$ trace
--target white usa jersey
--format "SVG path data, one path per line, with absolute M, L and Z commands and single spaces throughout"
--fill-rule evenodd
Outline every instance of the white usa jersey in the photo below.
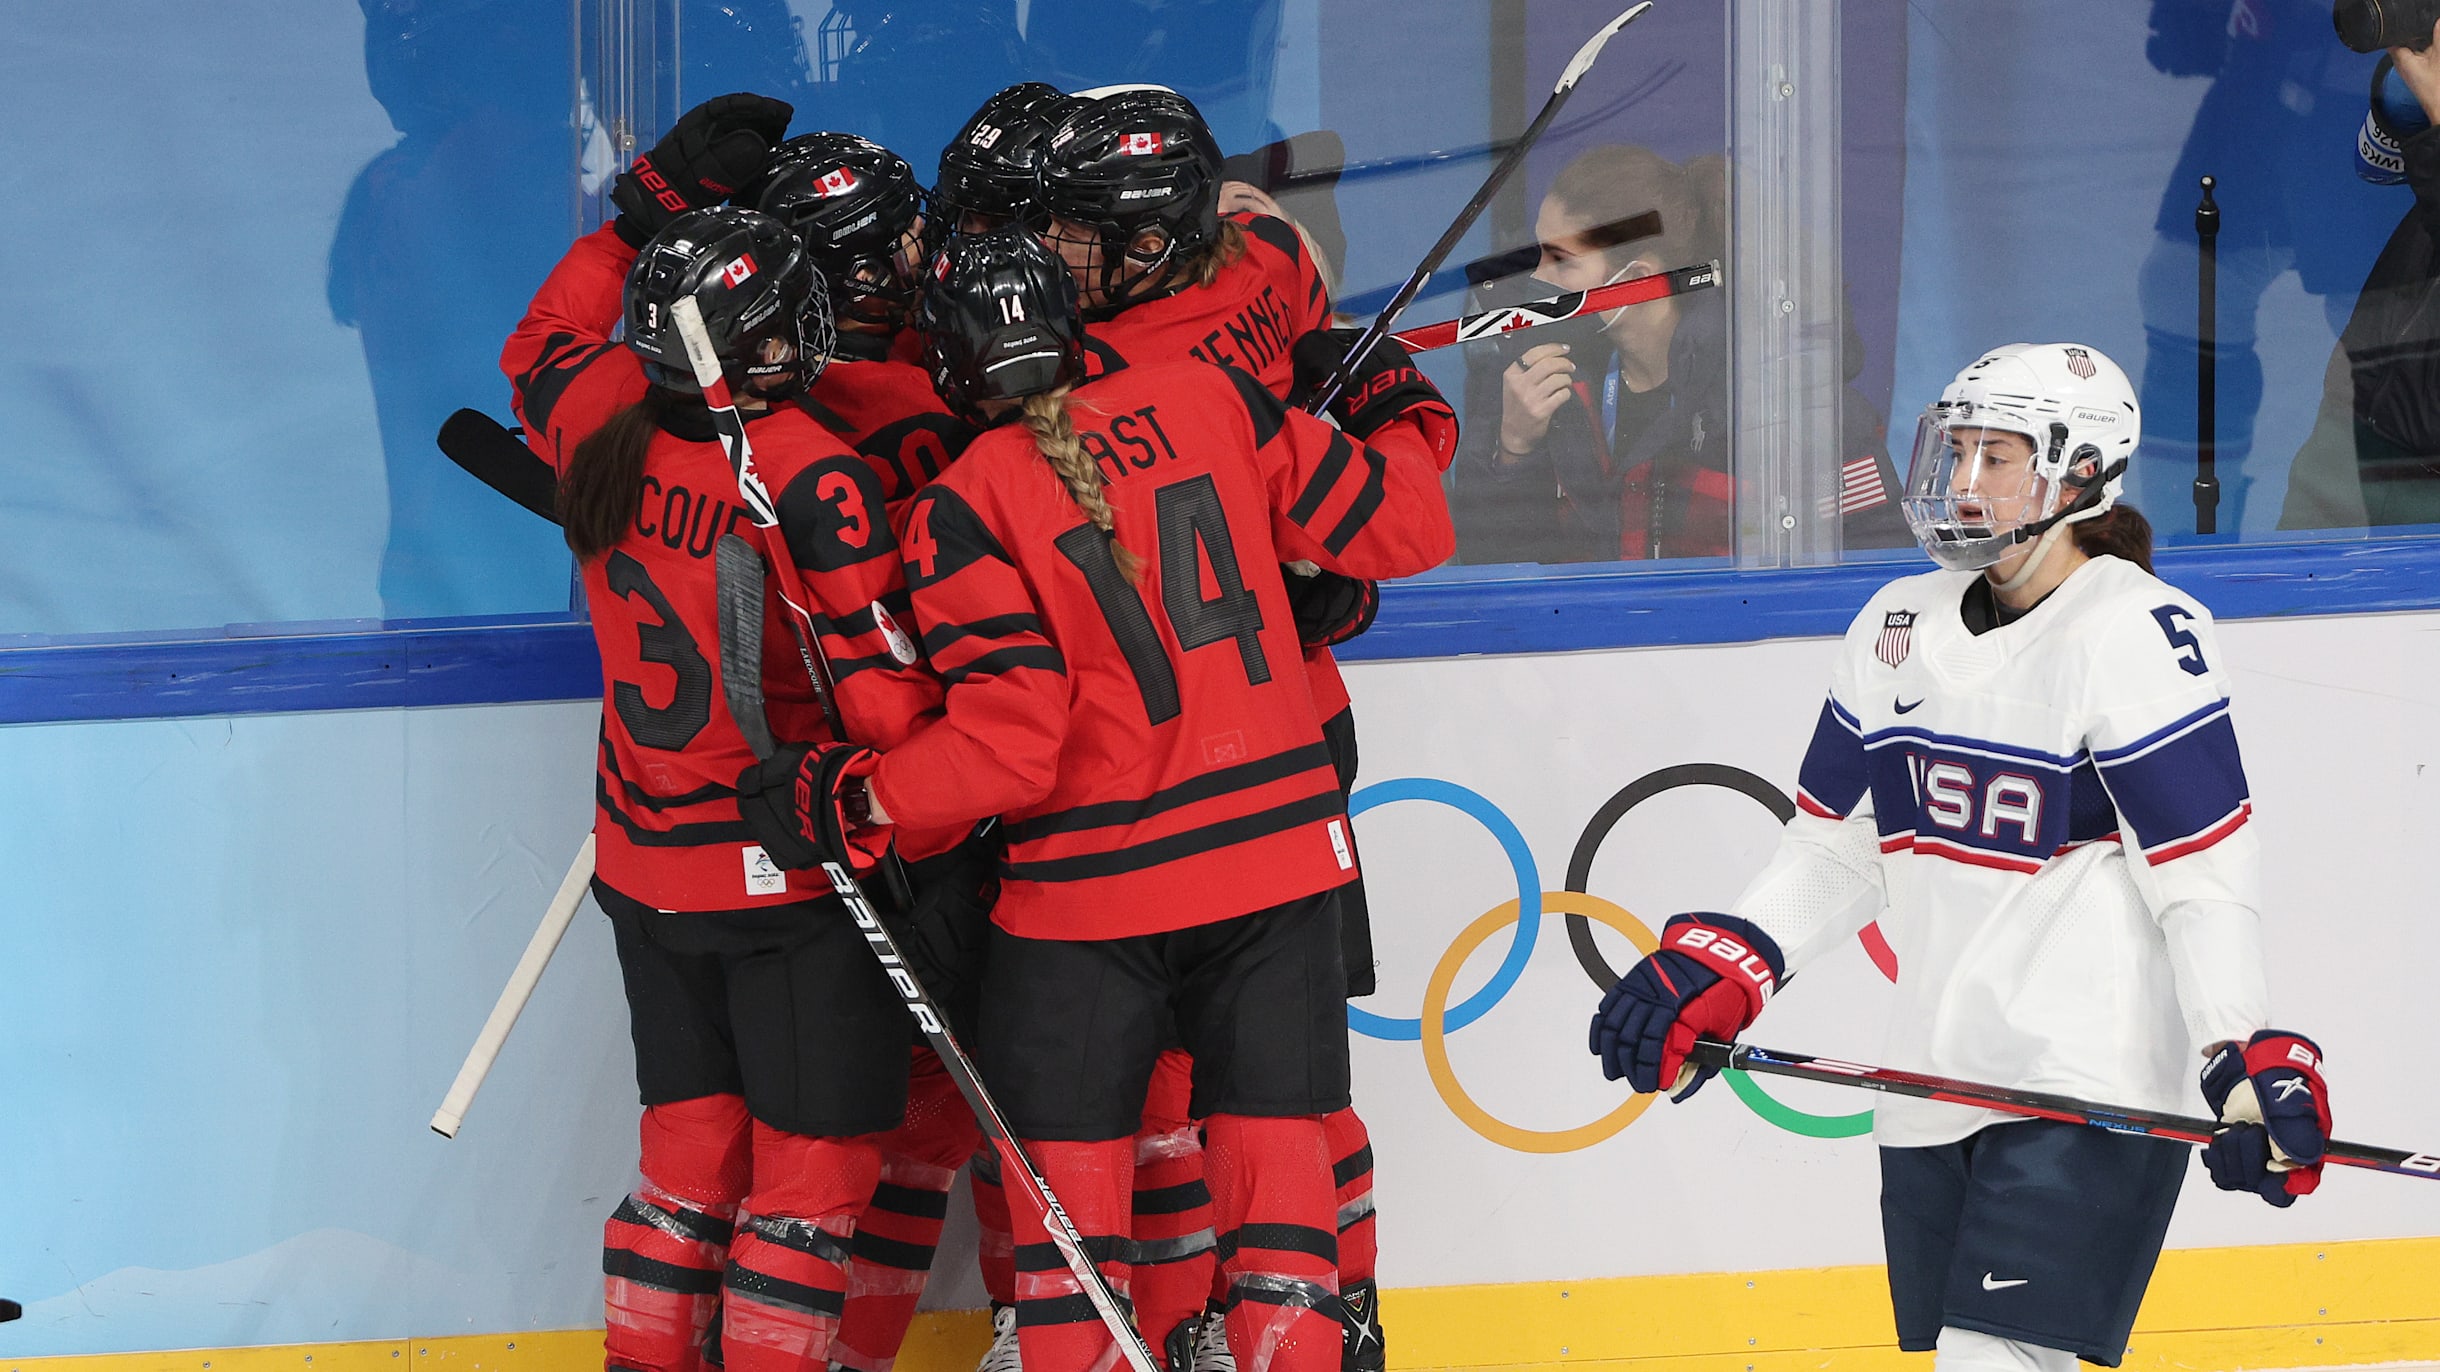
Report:
M 1800 778 L 1799 808 L 1778 854 L 1734 906 L 1780 941 L 1791 971 L 1879 915 L 1898 955 L 1897 1004 L 1884 1054 L 1891 1066 L 2158 1110 L 2194 1112 L 2199 1037 L 2244 1037 L 2265 1018 L 2254 916 L 2258 881 L 2251 801 L 2230 717 L 2226 679 L 2209 614 L 2195 601 L 2130 563 L 2106 556 L 2088 562 L 2024 617 L 1976 636 L 1963 623 L 1962 598 L 1979 572 L 1940 570 L 1882 588 L 1849 628 Z M 1962 1106 L 1885 1096 L 1876 1104 L 1876 1140 L 1891 1147 L 1951 1142 L 2006 1116 Z

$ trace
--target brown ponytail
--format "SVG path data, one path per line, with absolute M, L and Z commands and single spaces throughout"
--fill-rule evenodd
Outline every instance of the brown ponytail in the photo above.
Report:
M 555 503 L 567 544 L 581 561 L 599 556 L 613 547 L 634 523 L 641 504 L 645 456 L 660 420 L 671 404 L 671 393 L 654 386 L 637 402 L 620 411 L 576 446 L 558 486 Z
M 2078 549 L 2088 556 L 2110 555 L 2132 563 L 2148 573 L 2152 571 L 2153 534 L 2148 519 L 2135 507 L 2119 502 L 2097 518 L 2070 525 L 2070 531 Z
M 1217 235 L 1185 272 L 1186 279 L 1194 286 L 1208 286 L 1214 283 L 1224 268 L 1243 257 L 1247 249 L 1245 230 L 1235 220 L 1223 219 L 1219 221 Z
M 1115 563 L 1130 583 L 1138 581 L 1144 564 L 1140 557 L 1115 539 L 1114 516 L 1102 489 L 1106 483 L 1097 461 L 1083 448 L 1068 412 L 1068 386 L 1027 397 L 1022 402 L 1023 422 L 1037 447 L 1090 522 L 1110 536 Z

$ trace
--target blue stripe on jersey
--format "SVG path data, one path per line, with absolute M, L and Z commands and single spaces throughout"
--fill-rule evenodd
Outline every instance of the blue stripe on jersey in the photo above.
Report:
M 1855 810 L 1869 784 L 1866 756 L 1853 718 L 1833 700 L 1826 700 L 1801 766 L 1799 777 L 1800 804 L 1809 799 L 1830 817 L 1843 818 Z
M 1998 855 L 2036 867 L 2070 846 L 2112 837 L 2118 830 L 2118 816 L 2093 764 L 2085 759 L 2070 769 L 1992 757 L 1982 752 L 1885 737 L 1867 752 L 1877 830 L 1886 841 L 1905 835 Z
M 2204 831 L 2247 805 L 2249 792 L 2232 724 L 2223 707 L 2209 718 L 2163 743 L 2145 745 L 2139 756 L 2129 756 L 2129 750 L 2114 750 L 2115 761 L 2104 759 L 2100 772 L 2120 813 L 2146 851 L 2158 851 Z
M 2091 756 L 2104 767 L 2197 726 L 2204 721 L 2216 715 L 2225 715 L 2229 703 L 2224 699 L 2211 703 L 2161 728 L 2118 748 L 2094 751 Z

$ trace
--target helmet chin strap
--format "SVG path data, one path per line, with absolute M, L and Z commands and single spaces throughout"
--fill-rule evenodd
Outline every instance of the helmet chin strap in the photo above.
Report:
M 2035 541 L 2018 570 L 2004 581 L 1993 583 L 1995 591 L 2003 594 L 2015 592 L 2028 583 L 2036 574 L 2067 527 L 2067 522 L 2063 521 L 2050 525 Z

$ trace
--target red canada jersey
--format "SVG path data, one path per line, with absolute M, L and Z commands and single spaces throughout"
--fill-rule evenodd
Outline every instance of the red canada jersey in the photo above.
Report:
M 1021 425 L 989 430 L 908 508 L 900 543 L 909 589 L 930 661 L 947 685 L 944 715 L 883 758 L 873 784 L 877 801 L 899 823 L 943 827 L 1001 814 L 1008 843 L 995 922 L 1021 937 L 1099 940 L 1225 920 L 1344 884 L 1356 873 L 1341 793 L 1306 682 L 1279 564 L 1305 558 L 1352 577 L 1411 575 L 1448 557 L 1455 541 L 1424 419 L 1398 421 L 1360 444 L 1325 422 L 1291 411 L 1245 373 L 1194 362 L 1135 366 L 1078 387 L 1067 405 L 1079 439 L 1107 479 L 1116 540 L 1144 562 L 1136 582 L 1121 573 L 1111 538 L 1088 521 Z
M 885 498 L 894 511 L 949 466 L 976 434 L 972 425 L 950 413 L 935 391 L 926 368 L 901 356 L 906 350 L 902 342 L 889 357 L 876 360 L 835 358 L 798 404 L 867 460 L 881 478 Z M 920 338 L 907 330 L 898 339 Z
M 1277 217 L 1243 212 L 1226 217 L 1245 230 L 1246 251 L 1211 283 L 1127 308 L 1111 319 L 1087 324 L 1087 376 L 1101 375 L 1135 365 L 1193 359 L 1226 366 L 1251 376 L 1284 403 L 1293 383 L 1292 345 L 1305 332 L 1330 325 L 1331 301 L 1325 284 L 1297 229 Z M 1347 708 L 1350 700 L 1329 648 L 1317 645 L 1302 651 L 1318 711 L 1325 720 Z
M 870 466 L 803 412 L 788 406 L 747 417 L 756 465 L 778 502 L 779 526 L 758 529 L 738 500 L 735 478 L 706 409 L 674 408 L 647 447 L 638 515 L 619 543 L 581 568 L 605 680 L 597 777 L 597 872 L 607 886 L 665 910 L 727 910 L 801 900 L 830 890 L 819 871 L 787 873 L 773 867 L 739 815 L 734 781 L 755 759 L 725 706 L 712 551 L 721 534 L 739 532 L 803 588 L 833 672 L 842 719 L 857 740 L 892 747 L 939 710 L 940 690 L 902 625 L 913 624 L 879 479 Z M 648 390 L 639 358 L 608 339 L 634 252 L 606 229 L 579 241 L 545 284 L 504 354 L 517 412 L 537 453 L 562 473 L 579 443 Z M 767 588 L 762 682 L 772 733 L 787 741 L 830 737 L 773 580 Z M 937 850 L 940 836 L 910 834 L 909 851 Z

